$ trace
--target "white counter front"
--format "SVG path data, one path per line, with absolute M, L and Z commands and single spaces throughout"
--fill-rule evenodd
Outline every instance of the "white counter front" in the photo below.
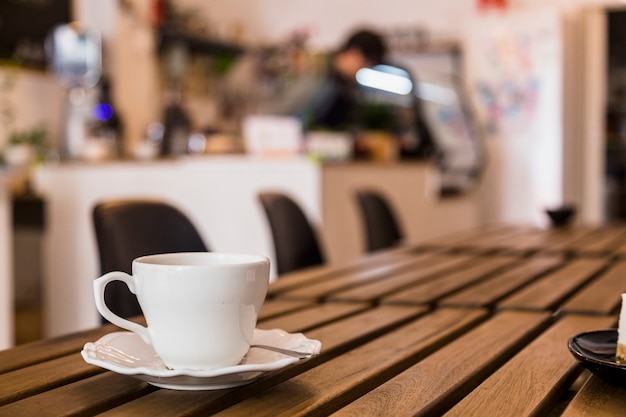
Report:
M 98 325 L 100 318 L 94 306 L 92 281 L 99 276 L 99 263 L 91 215 L 94 205 L 100 200 L 118 198 L 160 198 L 169 201 L 187 214 L 198 229 L 210 250 L 262 254 L 273 258 L 273 248 L 268 226 L 257 197 L 258 191 L 266 189 L 281 190 L 293 196 L 316 222 L 320 217 L 320 173 L 318 167 L 303 159 L 287 159 L 265 160 L 240 157 L 216 157 L 148 162 L 116 162 L 96 164 L 65 164 L 43 167 L 35 175 L 35 187 L 46 201 L 46 228 L 44 236 L 43 308 L 45 336 L 53 336 Z
M 310 219 L 317 227 L 329 263 L 345 263 L 363 254 L 363 238 L 354 198 L 354 189 L 364 186 L 379 188 L 388 194 L 398 211 L 409 242 L 414 242 L 445 233 L 476 226 L 478 217 L 476 205 L 472 198 L 462 198 L 447 202 L 440 202 L 430 197 L 428 187 L 428 166 L 419 163 L 382 165 L 358 164 L 323 166 L 304 158 L 266 159 L 238 156 L 228 157 L 220 156 L 149 162 L 116 162 L 97 164 L 64 164 L 40 168 L 35 177 L 35 187 L 46 201 L 46 228 L 44 236 L 44 320 L 45 336 L 52 336 L 95 326 L 100 322 L 93 301 L 92 282 L 99 274 L 99 264 L 91 217 L 92 208 L 99 200 L 126 197 L 146 197 L 167 199 L 186 213 L 197 227 L 211 250 L 262 254 L 274 260 L 272 239 L 268 224 L 257 197 L 261 190 L 284 191 L 300 204 Z

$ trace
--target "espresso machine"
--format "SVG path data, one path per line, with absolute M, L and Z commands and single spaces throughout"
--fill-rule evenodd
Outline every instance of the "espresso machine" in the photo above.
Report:
M 102 66 L 102 49 L 100 33 L 84 26 L 77 22 L 71 23 L 57 26 L 48 37 L 47 44 L 47 50 L 50 62 L 50 69 L 56 79 L 67 91 L 66 114 L 59 152 L 61 159 L 81 159 L 85 157 L 87 150 L 87 126 L 91 117 L 91 104 L 89 98 L 90 91 L 100 81 Z

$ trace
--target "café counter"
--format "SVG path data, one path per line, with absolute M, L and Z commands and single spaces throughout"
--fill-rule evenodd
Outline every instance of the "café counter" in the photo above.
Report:
M 287 193 L 298 202 L 316 227 L 329 264 L 336 265 L 351 261 L 363 254 L 364 241 L 354 193 L 357 188 L 366 187 L 381 190 L 390 200 L 396 210 L 408 242 L 417 242 L 444 234 L 476 227 L 479 221 L 478 201 L 473 193 L 442 200 L 433 186 L 435 177 L 433 167 L 424 162 L 321 164 L 305 157 L 265 158 L 246 156 L 209 156 L 155 161 L 116 161 L 96 163 L 66 163 L 44 166 L 37 170 L 33 180 L 35 189 L 46 201 L 44 241 L 44 286 L 43 302 L 45 336 L 54 336 L 93 327 L 100 322 L 93 303 L 92 282 L 99 274 L 97 251 L 90 212 L 98 201 L 116 198 L 159 198 L 171 202 L 187 214 L 196 226 L 212 251 L 264 254 L 274 260 L 270 230 L 257 197 L 260 191 L 271 190 Z

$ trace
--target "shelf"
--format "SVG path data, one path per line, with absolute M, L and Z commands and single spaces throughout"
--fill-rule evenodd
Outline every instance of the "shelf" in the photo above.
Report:
M 223 55 L 236 56 L 242 54 L 245 50 L 242 46 L 213 39 L 199 35 L 188 33 L 181 29 L 170 27 L 164 27 L 159 29 L 157 34 L 158 38 L 159 51 L 162 52 L 170 45 L 178 43 L 182 43 L 189 48 L 189 52 L 193 54 L 216 55 Z

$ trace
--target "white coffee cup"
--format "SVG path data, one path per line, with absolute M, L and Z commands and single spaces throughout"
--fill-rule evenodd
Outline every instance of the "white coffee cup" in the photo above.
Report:
M 255 255 L 204 252 L 200 253 L 172 253 L 146 256 L 135 259 L 132 264 L 132 276 L 122 272 L 110 272 L 94 281 L 94 293 L 96 306 L 101 315 L 113 324 L 136 333 L 147 343 L 151 344 L 166 366 L 173 369 L 207 370 L 236 365 L 248 351 L 255 327 L 258 315 L 266 294 L 269 278 L 269 261 L 266 257 Z M 104 292 L 107 283 L 117 280 L 123 281 L 137 297 L 147 323 L 147 327 L 117 316 L 105 305 Z

